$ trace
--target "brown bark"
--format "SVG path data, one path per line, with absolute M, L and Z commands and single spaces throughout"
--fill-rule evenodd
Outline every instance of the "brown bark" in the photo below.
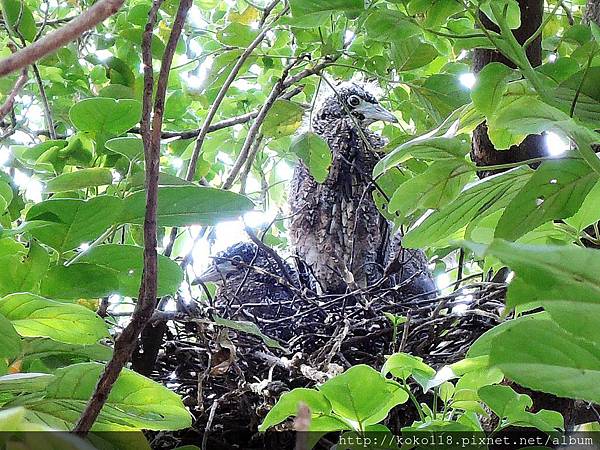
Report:
M 192 0 L 181 0 L 163 57 L 157 85 L 153 111 L 155 115 L 151 115 L 152 79 L 151 52 L 150 48 L 152 32 L 162 0 L 155 0 L 144 33 L 142 48 L 144 60 L 151 65 L 145 68 L 144 79 L 144 94 L 142 123 L 145 158 L 146 182 L 146 207 L 144 225 L 144 253 L 142 279 L 137 303 L 130 322 L 116 340 L 113 354 L 99 380 L 92 396 L 74 428 L 74 433 L 84 436 L 90 431 L 108 398 L 112 388 L 136 347 L 140 334 L 153 315 L 156 303 L 158 266 L 157 243 L 157 220 L 158 184 L 160 160 L 160 138 L 168 78 L 176 46 L 182 31 L 188 11 L 192 4 Z
M 588 23 L 593 22 L 600 25 L 600 0 L 588 0 L 584 14 L 583 19 L 583 23 Z
M 512 163 L 543 156 L 545 153 L 543 137 L 539 135 L 528 136 L 520 145 L 514 146 L 507 150 L 496 150 L 490 141 L 487 132 L 487 127 L 485 123 L 477 127 L 473 133 L 471 157 L 476 166 L 483 166 Z M 543 12 L 543 0 L 518 0 L 521 11 L 521 26 L 513 31 L 519 43 L 523 44 L 538 28 L 542 22 Z M 497 51 L 485 49 L 475 49 L 473 57 L 473 70 L 476 74 L 491 62 L 499 62 L 514 68 L 514 64 Z M 527 55 L 533 67 L 541 65 L 542 58 L 541 37 L 537 37 L 527 49 Z M 496 25 L 491 22 L 486 16 L 482 15 L 482 21 L 486 28 L 495 31 L 499 31 Z M 495 171 L 482 171 L 477 174 L 482 178 L 491 175 Z

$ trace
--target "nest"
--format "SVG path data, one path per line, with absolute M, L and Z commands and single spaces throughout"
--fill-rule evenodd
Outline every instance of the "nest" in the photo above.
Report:
M 268 346 L 263 337 L 253 333 L 216 325 L 208 317 L 209 310 L 199 312 L 193 321 L 171 323 L 153 377 L 181 395 L 195 418 L 193 428 L 175 433 L 159 433 L 151 437 L 152 448 L 170 448 L 190 443 L 213 450 L 228 449 L 293 449 L 293 433 L 277 432 L 258 433 L 257 427 L 282 393 L 297 387 L 311 387 L 323 382 L 353 365 L 364 363 L 379 369 L 388 355 L 399 350 L 418 356 L 435 368 L 460 360 L 474 340 L 499 322 L 505 294 L 505 285 L 497 283 L 478 283 L 463 287 L 447 296 L 430 298 L 426 295 L 416 296 L 397 302 L 393 293 L 394 289 L 373 288 L 342 295 L 308 299 L 300 298 L 294 308 L 280 308 L 277 319 L 255 320 L 261 330 L 271 337 L 292 336 L 279 348 Z M 384 313 L 403 316 L 409 319 L 395 330 Z M 218 311 L 222 318 L 234 313 L 229 305 Z

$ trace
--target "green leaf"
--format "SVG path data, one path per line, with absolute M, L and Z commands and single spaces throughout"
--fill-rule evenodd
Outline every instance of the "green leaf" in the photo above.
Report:
M 102 319 L 92 311 L 80 305 L 62 303 L 35 295 L 27 293 L 19 293 L 6 296 L 0 300 L 0 313 L 10 320 L 19 334 L 25 337 L 47 337 L 60 342 L 75 344 L 94 344 L 100 339 L 108 336 L 107 326 Z
M 575 228 L 579 233 L 589 226 L 599 221 L 600 219 L 600 182 L 597 182 L 589 192 L 578 211 L 572 216 L 566 219 L 565 222 Z
M 296 103 L 288 100 L 278 99 L 269 111 L 262 125 L 261 129 L 264 135 L 270 137 L 279 137 L 293 134 L 301 126 L 304 111 L 302 107 Z
M 33 205 L 26 215 L 26 221 L 45 221 L 46 223 L 31 230 L 31 234 L 43 243 L 61 252 L 71 250 L 87 242 L 92 241 L 98 237 L 113 224 L 121 212 L 121 206 L 122 202 L 120 198 L 111 196 L 97 196 L 86 201 L 78 199 L 51 199 Z
M 28 41 L 32 42 L 36 36 L 37 30 L 33 14 L 23 0 L 1 0 L 0 5 L 2 9 L 3 16 L 13 36 L 18 37 L 19 34 Z M 15 30 L 19 33 L 14 33 Z
M 234 219 L 253 208 L 253 203 L 246 197 L 235 193 L 214 188 L 194 186 L 184 186 L 172 187 L 159 187 L 157 217 L 159 226 L 213 225 L 221 221 Z M 143 224 L 145 212 L 146 196 L 144 191 L 139 191 L 128 197 L 123 201 L 123 209 L 119 221 L 123 223 Z
M 391 56 L 395 64 L 395 68 L 400 72 L 409 71 L 425 66 L 434 60 L 438 55 L 438 51 L 430 44 L 422 42 L 417 38 L 412 38 L 393 43 Z
M 284 348 L 275 340 L 265 335 L 259 328 L 255 323 L 247 321 L 237 320 L 233 320 L 225 319 L 216 315 L 214 318 L 214 322 L 218 325 L 246 333 L 254 335 L 262 339 L 262 340 L 268 347 L 282 349 Z
M 321 392 L 314 389 L 302 388 L 296 388 L 289 392 L 284 393 L 269 412 L 259 427 L 259 431 L 264 432 L 269 428 L 282 422 L 288 418 L 297 414 L 298 410 L 298 406 L 302 403 L 306 404 L 309 408 L 313 416 L 326 415 L 330 414 L 332 410 L 331 404 Z
M 4 267 L 0 274 L 0 295 L 4 295 L 14 292 L 32 292 L 37 291 L 39 281 L 47 271 L 50 259 L 48 253 L 35 240 L 31 240 L 29 250 L 27 255 L 11 254 L 0 257 L 0 267 Z
M 512 29 L 520 28 L 521 23 L 521 13 L 518 2 L 514 0 L 487 0 L 479 4 L 480 10 L 491 20 L 498 25 L 505 11 L 507 12 L 505 18 L 508 25 Z
M 511 387 L 499 385 L 483 386 L 477 391 L 480 397 L 498 417 L 504 421 L 503 423 L 520 426 L 529 426 L 534 427 L 546 432 L 552 432 L 564 429 L 564 420 L 562 416 L 559 412 L 547 410 L 541 410 L 534 414 L 526 410 L 533 406 L 533 401 L 528 395 L 515 392 Z
M 487 331 L 483 334 L 472 344 L 467 353 L 467 358 L 473 358 L 489 356 L 491 350 L 492 340 L 507 329 L 512 327 L 521 322 L 529 322 L 535 320 L 552 320 L 547 312 L 541 312 L 519 317 L 515 319 L 503 322 Z
M 553 320 L 574 335 L 583 337 L 600 345 L 597 329 L 600 319 L 600 282 L 597 278 L 597 274 L 600 269 L 599 251 L 571 246 L 546 246 L 515 244 L 497 240 L 488 247 L 486 254 L 497 258 L 514 270 L 518 278 L 526 283 L 510 284 L 507 300 L 507 306 L 512 307 L 538 300 L 550 314 Z
M 411 37 L 421 33 L 421 29 L 415 24 L 411 22 L 407 16 L 398 11 L 386 9 L 379 9 L 373 11 L 367 18 L 365 22 L 365 26 L 368 35 L 371 39 L 383 42 L 401 42 Z
M 111 170 L 107 168 L 89 168 L 61 174 L 47 182 L 45 192 L 63 192 L 86 188 L 94 186 L 112 185 L 113 177 Z
M 49 374 L 35 373 L 18 373 L 15 374 L 0 376 L 0 392 L 30 393 L 43 391 L 54 378 L 54 376 Z
M 430 3 L 424 12 L 426 13 L 426 17 L 423 23 L 424 26 L 430 28 L 437 28 L 446 22 L 449 17 L 463 10 L 463 5 L 452 0 L 434 0 L 426 3 Z M 410 10 L 410 3 L 409 8 Z
M 41 361 L 44 365 L 50 369 L 54 369 L 65 366 L 65 363 L 72 363 L 86 361 L 108 361 L 112 356 L 112 348 L 99 344 L 84 345 L 76 344 L 67 344 L 43 338 L 37 338 L 24 340 L 22 353 L 20 359 L 22 360 L 23 370 L 28 370 L 32 364 L 36 364 Z
M 138 297 L 143 267 L 143 248 L 132 245 L 104 244 L 96 246 L 85 253 L 79 261 L 83 263 L 90 263 L 111 270 L 118 279 L 119 282 L 117 292 L 123 296 Z M 183 279 L 183 272 L 179 265 L 166 256 L 158 255 L 158 296 L 173 295 L 179 288 Z
M 9 362 L 15 359 L 21 352 L 21 338 L 12 324 L 4 315 L 0 314 L 0 359 L 8 360 Z
M 115 100 L 111 98 L 96 97 L 82 100 L 72 106 L 69 112 L 69 116 L 74 126 L 80 131 L 88 132 L 93 134 L 96 140 L 96 150 L 100 151 L 104 149 L 104 143 L 111 137 L 117 136 L 127 131 L 138 123 L 141 118 L 141 104 L 138 100 L 126 99 Z
M 387 358 L 381 370 L 381 375 L 386 376 L 391 373 L 395 377 L 399 378 L 405 381 L 411 376 L 416 377 L 415 379 L 419 382 L 433 378 L 435 375 L 435 370 L 421 360 L 422 358 L 400 352 L 398 352 Z
M 11 202 L 13 198 L 13 191 L 11 187 L 6 181 L 0 180 L 0 214 L 6 211 Z
M 191 426 L 191 417 L 181 401 L 180 397 L 163 386 L 128 369 L 123 369 L 109 395 L 108 399 L 92 429 L 94 431 L 129 428 L 153 430 L 175 430 Z M 24 405 L 39 417 L 71 424 L 75 423 L 84 409 L 104 368 L 103 364 L 93 363 L 83 363 L 56 370 L 54 379 L 47 387 L 43 400 L 32 400 Z
M 496 228 L 495 237 L 514 240 L 550 220 L 568 218 L 577 212 L 585 198 L 598 180 L 598 176 L 584 160 L 552 160 L 543 162 L 526 184 L 507 206 Z
M 306 132 L 294 138 L 291 147 L 291 151 L 296 154 L 307 167 L 315 180 L 319 183 L 323 183 L 327 178 L 329 172 L 329 168 L 332 162 L 332 156 L 331 151 L 327 143 L 324 139 L 312 132 Z
M 503 173 L 481 180 L 462 191 L 458 198 L 441 209 L 427 216 L 419 225 L 408 232 L 403 239 L 403 245 L 407 248 L 421 248 L 427 245 L 432 245 L 459 230 L 476 218 L 481 218 L 505 207 L 527 181 L 533 172 L 529 167 L 519 167 Z
M 550 321 L 534 321 L 527 323 L 519 323 L 500 334 L 493 340 L 490 362 L 500 368 L 507 377 L 526 387 L 564 397 L 579 399 L 595 402 L 600 402 L 600 348 L 585 341 L 575 338 Z
M 69 300 L 83 298 L 94 298 L 116 294 L 137 298 L 139 293 L 143 264 L 143 248 L 132 245 L 105 244 L 97 246 L 86 252 L 78 262 L 67 267 L 63 266 L 56 266 L 51 269 L 46 277 L 42 280 L 41 291 L 43 295 L 57 299 Z M 183 279 L 183 273 L 179 265 L 167 257 L 159 254 L 158 261 L 158 296 L 173 295 L 178 289 Z
M 247 47 L 256 37 L 259 32 L 249 26 L 234 22 L 228 25 L 217 33 L 217 37 L 222 44 L 233 46 Z
M 290 0 L 290 8 L 294 17 L 299 17 L 321 13 L 326 13 L 330 14 L 337 11 L 359 11 L 364 9 L 364 0 Z
M 447 204 L 455 198 L 473 173 L 467 166 L 464 160 L 435 161 L 425 172 L 416 176 L 402 184 L 393 195 L 388 208 L 391 213 L 397 212 L 402 216 L 408 215 L 419 209 L 439 208 Z
M 390 395 L 394 394 L 398 388 L 396 385 L 387 382 L 381 374 L 370 367 L 365 365 L 358 365 L 352 367 L 342 374 L 330 379 L 319 388 L 331 404 L 333 411 L 341 417 L 363 424 L 371 417 L 379 413 L 386 405 Z
M 41 282 L 40 289 L 40 293 L 44 296 L 62 300 L 75 300 L 83 298 L 96 298 L 110 295 L 119 291 L 120 282 L 117 271 L 93 264 L 83 263 L 77 263 L 67 266 L 61 265 L 56 265 L 51 268 Z M 133 296 L 137 297 L 137 293 Z
M 476 108 L 488 117 L 494 112 L 506 90 L 508 80 L 515 71 L 502 63 L 492 62 L 484 67 L 477 75 L 477 81 L 471 92 L 471 97 Z
M 402 144 L 394 149 L 378 162 L 374 170 L 374 176 L 376 177 L 393 167 L 401 164 L 407 161 L 411 158 L 427 161 L 439 161 L 463 159 L 470 150 L 470 146 L 463 140 L 459 138 L 432 137 L 430 138 L 417 138 Z

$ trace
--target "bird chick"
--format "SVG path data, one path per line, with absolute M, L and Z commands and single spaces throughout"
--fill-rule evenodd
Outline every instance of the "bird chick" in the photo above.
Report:
M 315 289 L 331 294 L 345 292 L 348 288 L 363 287 L 376 281 L 381 275 L 385 259 L 380 251 L 385 237 L 384 224 L 372 197 L 373 185 L 371 174 L 378 159 L 375 151 L 385 146 L 385 139 L 368 129 L 369 125 L 377 121 L 397 122 L 396 117 L 380 105 L 374 96 L 355 83 L 340 88 L 325 100 L 313 117 L 312 129 L 327 142 L 332 153 L 332 162 L 327 179 L 321 184 L 316 182 L 303 162 L 297 165 L 290 187 L 289 200 L 292 217 L 290 223 L 290 240 L 298 256 L 305 262 L 316 281 Z
M 290 337 L 280 331 L 286 327 L 281 324 L 272 323 L 274 319 L 291 316 L 296 309 L 294 292 L 298 285 L 296 272 L 292 267 L 275 255 L 251 242 L 238 242 L 214 257 L 210 266 L 196 278 L 193 284 L 212 282 L 219 284 L 214 299 L 215 307 L 219 313 L 233 320 L 246 320 L 256 323 L 264 334 L 286 340 Z

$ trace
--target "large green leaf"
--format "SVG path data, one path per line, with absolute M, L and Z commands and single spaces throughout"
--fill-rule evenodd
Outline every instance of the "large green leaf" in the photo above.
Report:
M 481 387 L 478 391 L 480 397 L 499 418 L 506 420 L 513 425 L 534 427 L 547 432 L 552 432 L 564 429 L 564 420 L 560 412 L 543 409 L 533 414 L 527 410 L 533 405 L 532 398 L 525 394 L 519 394 L 513 390 L 510 386 L 494 385 Z
M 292 142 L 291 151 L 295 153 L 304 163 L 308 168 L 311 174 L 317 182 L 322 183 L 326 180 L 332 160 L 331 151 L 326 141 L 315 133 L 307 132 L 296 137 Z
M 213 225 L 221 221 L 235 218 L 252 209 L 254 205 L 248 198 L 236 193 L 213 188 L 195 186 L 159 187 L 157 219 L 160 226 L 183 226 L 199 224 L 204 225 Z M 123 203 L 123 209 L 119 221 L 125 223 L 142 224 L 144 220 L 146 200 L 145 191 L 139 191 L 126 198 Z
M 275 405 L 269 412 L 259 427 L 259 431 L 265 431 L 269 428 L 282 422 L 291 416 L 295 416 L 298 411 L 298 406 L 302 403 L 306 404 L 310 409 L 312 416 L 326 415 L 330 414 L 332 410 L 331 404 L 323 394 L 317 390 L 305 388 L 297 388 L 283 394 Z
M 534 321 L 527 323 L 521 323 L 498 335 L 492 342 L 492 348 L 490 356 L 490 363 L 498 366 L 507 377 L 526 387 L 564 397 L 600 402 L 600 350 L 598 346 L 577 338 L 561 329 L 558 325 L 550 321 Z
M 89 251 L 80 259 L 80 263 L 90 263 L 113 271 L 118 279 L 119 284 L 116 292 L 124 296 L 137 297 L 140 285 L 143 266 L 143 248 L 132 245 L 105 244 L 95 247 Z M 158 255 L 158 296 L 174 295 L 183 281 L 183 272 L 179 265 L 166 256 Z
M 296 103 L 288 100 L 280 99 L 273 104 L 273 106 L 269 111 L 262 125 L 261 129 L 264 135 L 270 137 L 279 137 L 294 134 L 301 124 L 304 112 L 303 108 Z
M 20 358 L 22 362 L 22 370 L 32 371 L 33 368 L 38 368 L 40 363 L 51 370 L 65 366 L 65 363 L 72 363 L 86 361 L 108 361 L 111 357 L 113 352 L 111 348 L 101 344 L 82 345 L 78 344 L 68 344 L 43 338 L 36 338 L 24 340 L 22 351 Z
M 61 174 L 47 182 L 46 187 L 46 192 L 62 192 L 83 189 L 88 187 L 108 185 L 112 184 L 113 178 L 111 170 L 107 168 L 89 168 Z
M 12 324 L 4 315 L 0 314 L 0 359 L 11 361 L 19 355 L 21 351 L 21 338 Z
M 11 187 L 6 181 L 0 180 L 0 215 L 7 209 L 11 202 L 13 198 L 13 191 Z
M 394 61 L 396 70 L 400 72 L 413 70 L 425 66 L 434 60 L 438 55 L 438 51 L 430 44 L 422 42 L 417 38 L 407 39 L 394 43 L 392 47 L 392 57 Z
M 0 4 L 4 18 L 11 31 L 17 31 L 17 36 L 12 35 L 17 38 L 19 34 L 28 41 L 32 42 L 36 36 L 37 30 L 33 14 L 24 1 L 20 0 L 1 0 Z
M 597 182 L 589 192 L 578 211 L 572 216 L 564 220 L 566 223 L 572 226 L 579 232 L 583 231 L 587 227 L 599 221 L 600 219 L 600 182 Z
M 462 228 L 475 218 L 481 218 L 505 207 L 527 181 L 533 172 L 528 167 L 520 167 L 509 171 L 487 178 L 468 187 L 460 194 L 458 198 L 438 211 L 436 211 L 429 215 L 420 223 L 406 234 L 403 240 L 403 245 L 408 248 L 421 248 L 425 246 L 434 244 Z
M 118 135 L 123 133 L 138 123 L 141 117 L 141 104 L 138 100 L 125 99 L 117 100 L 110 98 L 95 97 L 82 100 L 73 105 L 69 112 L 70 119 L 75 127 L 80 131 L 93 132 L 91 133 L 110 135 Z
M 546 246 L 517 244 L 496 240 L 487 249 L 485 254 L 496 257 L 518 274 L 514 284 L 510 285 L 507 297 L 507 305 L 511 307 L 532 302 L 540 302 L 558 324 L 576 336 L 580 336 L 599 344 L 598 325 L 600 321 L 600 281 L 597 276 L 600 266 L 600 251 L 569 246 Z
M 152 430 L 174 430 L 191 426 L 191 416 L 184 406 L 179 396 L 160 384 L 125 368 L 114 385 L 93 429 L 98 431 L 114 429 L 134 428 Z M 39 418 L 47 417 L 51 420 L 72 424 L 76 422 L 88 401 L 104 368 L 100 363 L 81 363 L 57 370 L 53 381 L 47 386 L 44 398 L 40 400 L 32 400 L 23 405 Z
M 391 197 L 388 209 L 390 213 L 398 213 L 402 216 L 408 215 L 419 209 L 440 208 L 453 200 L 464 186 L 472 173 L 464 160 L 456 159 L 454 160 L 436 161 L 423 173 L 416 176 L 402 184 Z
M 428 138 L 417 138 L 402 144 L 391 151 L 383 158 L 378 162 L 374 170 L 374 176 L 378 176 L 393 167 L 401 164 L 412 158 L 427 161 L 464 160 L 465 155 L 469 152 L 470 148 L 467 142 L 459 138 L 430 137 Z
M 123 155 L 131 161 L 140 161 L 144 159 L 144 152 L 143 143 L 140 138 L 127 136 L 128 137 L 121 137 L 108 140 L 105 144 L 106 148 L 116 153 Z
M 550 220 L 568 218 L 577 212 L 585 198 L 600 177 L 584 160 L 557 160 L 545 161 L 536 171 L 526 184 L 507 206 L 496 228 L 495 237 L 514 240 Z
M 26 255 L 17 253 L 0 256 L 0 265 L 3 269 L 0 272 L 0 295 L 4 295 L 14 292 L 36 292 L 40 280 L 48 269 L 50 257 L 44 248 L 34 240 L 31 240 L 29 250 Z
M 370 38 L 378 41 L 387 42 L 400 42 L 422 32 L 416 24 L 412 23 L 407 16 L 398 11 L 385 9 L 379 9 L 373 11 L 368 17 L 365 23 L 365 27 Z
M 355 14 L 360 12 L 364 7 L 364 0 L 290 0 L 290 6 L 294 20 L 293 24 L 296 26 L 309 27 L 317 27 L 323 24 L 332 13 L 340 11 L 347 11 Z
M 507 87 L 507 81 L 514 71 L 510 68 L 502 63 L 493 62 L 488 64 L 479 72 L 477 81 L 471 92 L 471 97 L 477 109 L 487 116 L 491 115 L 500 101 Z
M 94 344 L 100 339 L 108 336 L 107 326 L 103 320 L 92 311 L 80 305 L 62 303 L 35 295 L 27 293 L 18 293 L 6 296 L 0 300 L 0 313 L 10 320 L 19 334 L 25 337 L 47 337 L 60 342 L 75 344 Z
M 98 237 L 112 225 L 121 212 L 121 199 L 113 196 L 97 196 L 86 201 L 78 199 L 52 199 L 33 205 L 26 215 L 27 221 L 47 221 L 44 225 L 31 230 L 31 234 L 44 243 L 61 252 L 67 251 L 75 248 Z
M 394 395 L 399 387 L 386 381 L 385 377 L 367 365 L 358 365 L 352 367 L 342 374 L 327 381 L 318 389 L 328 398 L 334 412 L 341 417 L 363 424 L 367 424 L 372 416 L 379 415 L 382 409 L 389 406 L 387 403 L 389 396 Z M 389 408 L 384 416 L 388 414 Z M 397 404 L 402 403 L 400 400 Z
M 83 298 L 97 298 L 110 295 L 119 291 L 120 284 L 117 272 L 108 268 L 93 264 L 83 263 L 77 263 L 66 266 L 61 264 L 53 266 L 48 271 L 45 277 L 41 280 L 40 289 L 40 293 L 44 296 L 62 300 L 75 300 Z M 137 298 L 137 291 L 135 295 Z

